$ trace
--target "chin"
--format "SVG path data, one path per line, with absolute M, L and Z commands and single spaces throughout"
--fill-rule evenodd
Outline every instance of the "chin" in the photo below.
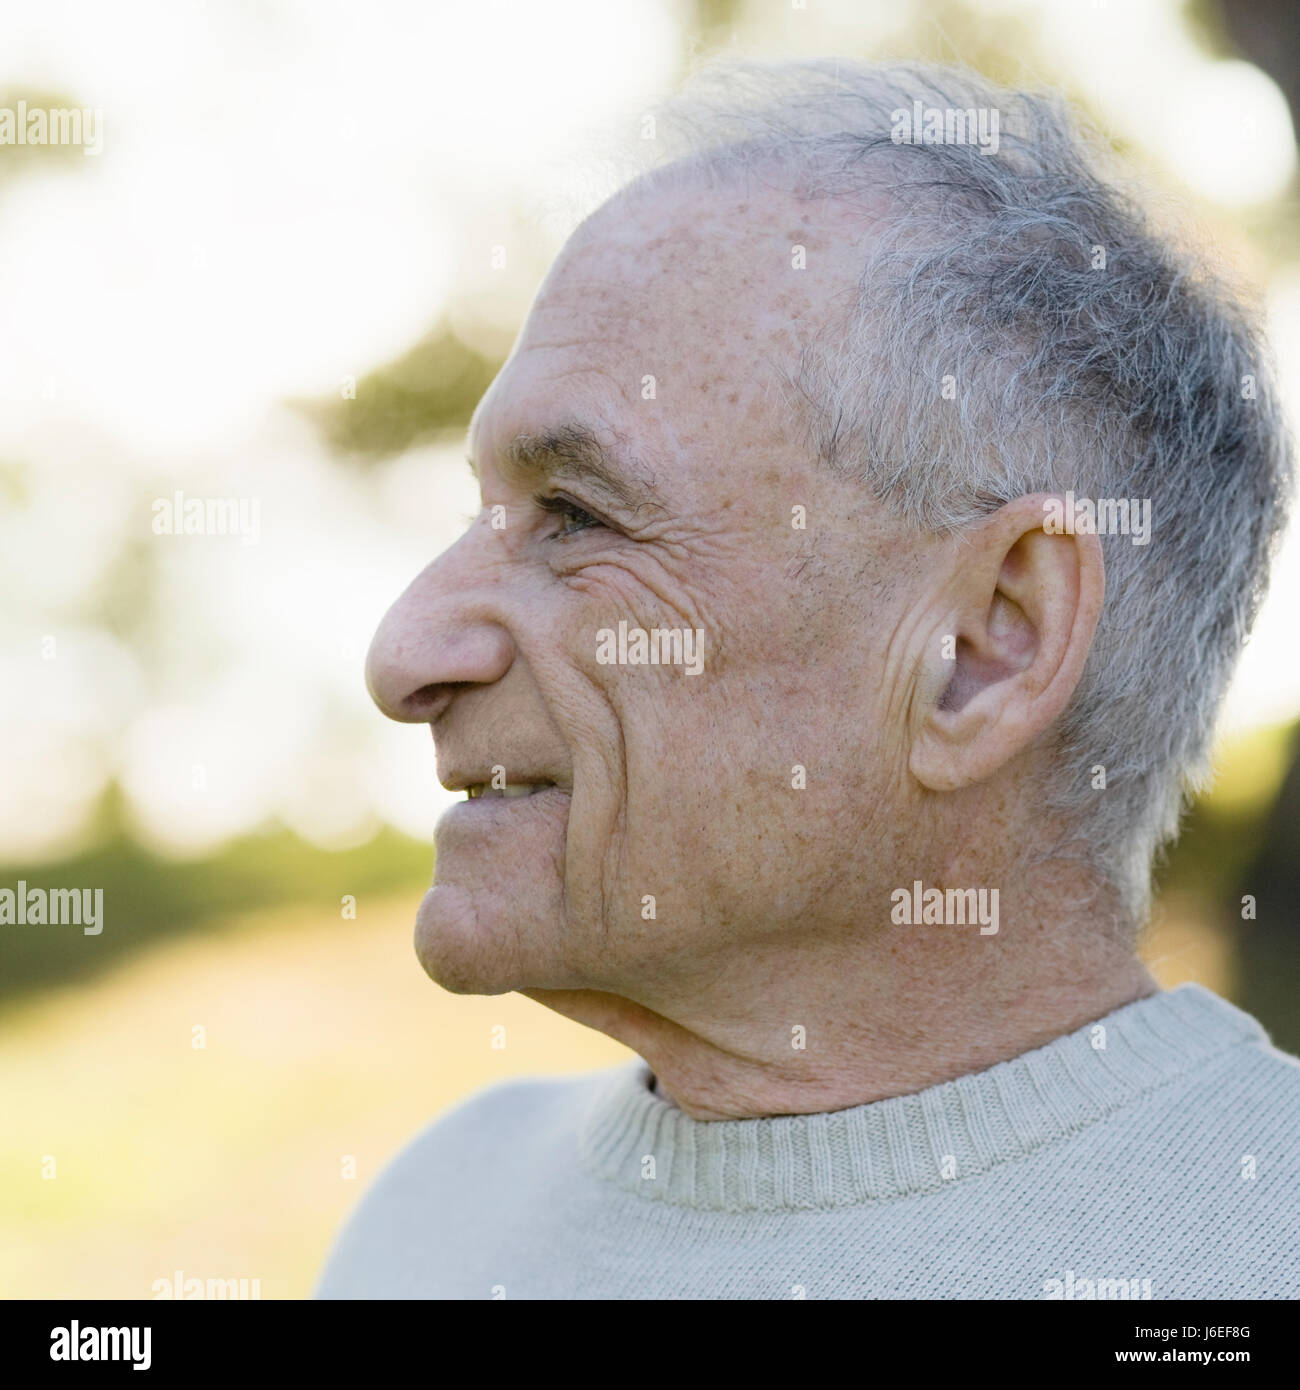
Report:
M 570 796 L 554 786 L 546 791 L 515 799 L 480 797 L 457 802 L 442 814 L 435 829 L 435 880 L 417 910 L 414 939 L 417 957 L 428 976 L 450 993 L 495 995 L 527 988 L 559 987 L 555 978 L 563 973 L 558 951 L 564 940 L 563 862 Z
M 456 884 L 435 884 L 426 894 L 416 914 L 414 942 L 417 957 L 426 974 L 442 988 L 453 994 L 494 995 L 531 988 L 558 988 L 567 985 L 567 974 L 549 955 L 547 944 L 555 939 L 552 921 L 538 918 L 536 898 L 525 907 L 508 907 L 497 893 L 479 888 L 473 892 Z
M 478 914 L 471 894 L 451 885 L 435 885 L 426 894 L 417 911 L 414 934 L 415 951 L 421 966 L 432 980 L 447 991 L 458 994 L 498 994 L 507 992 L 515 987 L 505 976 L 503 951 L 480 931 Z

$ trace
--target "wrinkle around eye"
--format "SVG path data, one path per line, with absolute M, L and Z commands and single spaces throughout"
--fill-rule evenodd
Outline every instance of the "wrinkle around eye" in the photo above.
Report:
M 563 521 L 575 516 L 582 518 L 584 524 L 568 528 L 562 526 L 554 535 L 554 539 L 563 539 L 597 528 L 609 529 L 604 520 L 584 506 L 563 495 L 536 496 L 533 501 L 543 511 L 557 516 Z

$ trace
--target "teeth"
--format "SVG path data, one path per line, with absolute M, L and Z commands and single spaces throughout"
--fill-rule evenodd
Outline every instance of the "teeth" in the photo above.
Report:
M 508 784 L 503 788 L 495 788 L 488 784 L 476 784 L 466 789 L 469 800 L 483 797 L 494 797 L 510 799 L 528 796 L 547 789 L 554 784 L 548 783 L 537 784 Z

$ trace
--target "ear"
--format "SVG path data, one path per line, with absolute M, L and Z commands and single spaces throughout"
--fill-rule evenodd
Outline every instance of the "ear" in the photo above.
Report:
M 1046 503 L 1059 501 L 1045 493 L 1017 498 L 961 534 L 939 611 L 947 615 L 928 635 L 916 686 L 909 766 L 914 776 L 931 790 L 950 790 L 984 780 L 1027 748 L 1064 710 L 1080 679 L 1092 642 L 1104 595 L 1104 564 L 1097 534 L 1045 532 Z

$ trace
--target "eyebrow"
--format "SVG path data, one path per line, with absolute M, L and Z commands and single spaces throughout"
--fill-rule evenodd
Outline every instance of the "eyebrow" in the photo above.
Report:
M 586 483 L 622 509 L 633 512 L 647 505 L 662 509 L 666 506 L 649 473 L 639 462 L 621 457 L 602 445 L 592 429 L 577 423 L 566 423 L 540 432 L 518 434 L 503 450 L 503 460 L 509 472 L 525 486 L 535 487 L 543 483 L 569 480 Z M 468 463 L 477 478 L 478 470 L 472 456 Z

